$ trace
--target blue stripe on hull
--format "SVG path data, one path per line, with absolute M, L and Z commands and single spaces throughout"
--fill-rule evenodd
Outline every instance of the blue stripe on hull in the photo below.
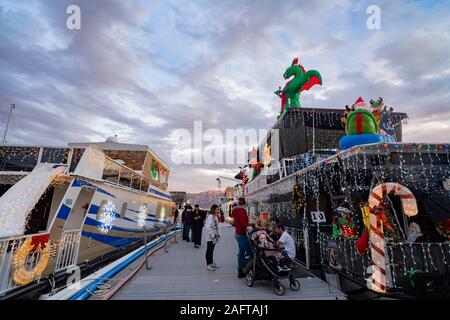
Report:
M 128 232 L 141 233 L 145 232 L 142 230 L 129 229 L 113 226 L 110 228 L 113 230 Z M 97 220 L 87 217 L 86 216 L 85 223 L 83 224 L 88 225 L 98 227 L 101 225 L 101 222 L 97 221 Z M 154 227 L 151 229 L 147 230 L 147 232 L 157 232 L 161 230 L 160 228 Z
M 167 199 L 168 200 L 172 200 L 172 199 L 171 195 L 168 195 L 159 191 L 155 190 L 150 188 L 149 191 L 149 193 L 152 193 L 158 195 Z
M 66 220 L 69 215 L 71 211 L 71 208 L 64 204 L 62 204 L 60 209 L 57 215 L 57 218 L 61 219 Z
M 79 179 L 75 179 L 72 184 L 72 187 L 79 187 L 86 186 L 94 188 L 96 188 L 96 192 L 97 191 L 110 196 L 114 198 L 117 198 L 114 195 L 102 189 L 91 183 Z
M 88 237 L 95 240 L 114 247 L 119 248 L 124 246 L 135 242 L 142 239 L 143 238 L 127 238 L 111 236 L 105 234 L 82 231 L 82 236 Z

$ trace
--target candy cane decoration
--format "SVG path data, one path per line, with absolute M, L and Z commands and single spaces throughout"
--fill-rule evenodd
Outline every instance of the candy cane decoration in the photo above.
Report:
M 389 182 L 387 183 L 382 183 L 376 186 L 371 190 L 369 198 L 370 216 L 370 231 L 371 253 L 372 260 L 373 262 L 371 280 L 369 288 L 377 292 L 384 293 L 386 292 L 386 272 L 385 249 L 385 239 L 383 229 L 383 223 L 379 215 L 375 214 L 375 209 L 383 200 L 386 195 L 390 194 L 395 195 L 400 197 L 402 204 L 404 213 L 408 216 L 414 216 L 418 213 L 417 204 L 414 196 L 408 188 L 398 183 Z
M 372 260 L 374 264 L 372 267 L 371 285 L 372 286 L 368 287 L 377 292 L 384 293 L 386 292 L 386 276 L 385 265 L 386 267 L 385 258 L 385 240 L 383 230 L 383 224 L 380 218 L 374 214 L 370 214 L 370 231 L 371 253 Z
M 417 215 L 418 211 L 417 204 L 416 200 L 412 192 L 406 187 L 398 183 L 390 182 L 382 183 L 376 186 L 371 190 L 369 198 L 369 203 L 370 209 L 372 209 L 380 204 L 386 195 L 390 194 L 398 196 L 401 200 L 403 208 L 403 212 L 410 217 Z

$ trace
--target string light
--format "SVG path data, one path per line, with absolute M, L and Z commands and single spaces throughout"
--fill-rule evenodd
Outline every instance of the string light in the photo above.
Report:
M 145 226 L 145 222 L 147 218 L 147 204 L 142 204 L 140 207 L 138 215 L 138 223 L 139 227 L 143 228 Z
M 438 270 L 434 264 L 433 260 L 433 256 L 432 256 L 430 248 L 431 244 L 432 243 L 428 243 L 427 250 L 428 248 L 428 255 L 432 269 L 434 270 Z
M 23 286 L 28 284 L 39 278 L 47 266 L 50 255 L 50 249 L 48 243 L 49 241 L 48 234 L 45 235 L 37 236 L 25 239 L 20 247 L 14 253 L 12 265 L 12 280 L 18 285 Z M 31 258 L 33 261 L 32 268 L 27 267 L 27 261 Z M 39 241 L 36 244 L 35 241 Z
M 335 195 L 346 195 L 362 191 L 366 192 L 371 189 L 370 182 L 375 180 L 379 183 L 389 181 L 397 181 L 413 190 L 420 190 L 427 194 L 450 195 L 442 186 L 442 181 L 450 178 L 448 167 L 450 163 L 449 146 L 440 144 L 419 144 L 395 142 L 397 143 L 383 143 L 352 148 L 331 155 L 325 151 L 322 155 L 318 149 L 315 158 L 309 153 L 305 153 L 295 156 L 286 169 L 287 177 L 267 179 L 267 176 L 261 175 L 247 183 L 248 191 L 247 197 L 256 203 L 265 203 L 263 207 L 268 211 L 272 210 L 277 216 L 284 217 L 288 219 L 302 219 L 295 215 L 292 206 L 292 202 L 286 201 L 288 193 L 293 194 L 293 186 L 297 184 L 303 188 L 305 197 L 310 205 L 315 202 L 315 209 L 319 210 L 319 197 L 325 192 L 330 199 Z M 387 246 L 388 261 L 392 264 L 392 286 L 402 285 L 398 281 L 402 275 L 406 276 L 408 267 L 414 267 L 418 266 L 417 260 L 421 257 L 425 260 L 424 265 L 425 270 L 439 270 L 438 266 L 431 255 L 431 249 L 435 244 L 418 245 L 401 242 L 389 242 Z M 347 249 L 347 245 L 352 246 L 352 241 L 348 239 L 342 239 L 339 247 L 345 259 L 345 272 L 356 268 L 353 246 Z M 289 127 L 289 121 L 312 121 L 312 113 L 298 111 L 289 116 L 287 122 L 278 121 L 280 126 Z M 320 228 L 320 224 L 316 224 L 317 236 L 321 263 L 326 252 L 327 240 Z M 334 120 L 340 118 L 330 114 L 315 118 L 317 126 L 324 125 L 331 126 Z M 409 216 L 414 216 L 418 212 L 412 201 L 403 202 L 405 213 Z M 450 244 L 436 244 L 441 250 L 443 263 L 447 263 L 446 252 Z M 370 263 L 366 256 L 359 256 L 362 266 Z M 355 221 L 356 225 L 362 225 L 362 221 Z M 398 252 L 394 251 L 394 246 L 399 246 Z M 404 251 L 409 247 L 410 256 Z M 414 250 L 418 247 L 422 245 L 422 250 Z M 404 235 L 395 241 L 403 239 Z M 278 204 L 271 203 L 278 200 Z M 397 264 L 396 260 L 403 261 Z M 400 227 L 399 223 L 394 223 Z M 364 269 L 361 273 L 363 277 Z
M 114 222 L 116 214 L 115 211 L 115 205 L 111 201 L 107 201 L 100 209 L 100 212 L 98 220 L 99 221 L 98 230 L 102 232 L 103 233 L 107 233 L 111 230 L 113 225 L 113 220 Z
M 11 193 L 4 194 L 0 203 L 0 231 L 1 236 L 9 236 L 22 234 L 26 228 L 28 219 L 30 218 L 29 214 L 35 205 L 46 191 L 52 182 L 57 176 L 62 175 L 65 169 L 63 166 L 57 168 L 41 167 L 36 170 L 36 174 L 27 176 L 26 178 L 28 183 L 23 186 L 21 192 Z

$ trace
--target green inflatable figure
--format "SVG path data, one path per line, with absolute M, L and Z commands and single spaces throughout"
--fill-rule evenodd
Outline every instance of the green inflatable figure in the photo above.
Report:
M 301 108 L 300 99 L 300 95 L 302 91 L 308 90 L 315 85 L 322 85 L 322 77 L 318 71 L 314 70 L 305 71 L 304 67 L 298 63 L 298 58 L 295 58 L 292 63 L 290 67 L 287 68 L 283 75 L 284 79 L 288 79 L 294 76 L 292 80 L 288 81 L 283 89 L 279 88 L 280 89 L 274 92 L 274 93 L 281 98 L 281 107 L 280 116 L 286 108 Z
M 347 111 L 347 115 L 345 121 L 345 130 L 348 135 L 371 134 L 378 134 L 378 124 L 372 112 L 366 109 L 368 104 L 364 101 L 360 96 L 353 105 L 353 109 Z

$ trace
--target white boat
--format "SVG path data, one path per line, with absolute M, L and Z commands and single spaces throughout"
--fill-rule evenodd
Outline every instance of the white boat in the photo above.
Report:
M 128 248 L 142 244 L 145 235 L 150 238 L 162 233 L 173 224 L 173 204 L 168 188 L 169 167 L 147 146 L 142 145 L 118 143 L 117 138 L 111 137 L 104 142 L 92 143 L 69 143 L 68 147 L 61 148 L 40 146 L 0 146 L 0 296 L 5 296 L 25 286 L 37 285 L 44 280 L 65 272 L 69 267 L 89 265 L 89 261 L 99 261 L 119 251 L 125 254 Z

